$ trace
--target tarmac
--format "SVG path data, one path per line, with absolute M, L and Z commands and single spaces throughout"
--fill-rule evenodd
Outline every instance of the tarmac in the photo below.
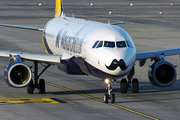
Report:
M 134 77 L 139 79 L 140 88 L 139 93 L 132 93 L 129 88 L 126 94 L 119 93 L 120 79 L 113 87 L 113 91 L 116 96 L 116 102 L 107 104 L 103 103 L 103 97 L 106 90 L 106 85 L 99 79 L 92 76 L 78 76 L 68 75 L 58 70 L 56 66 L 49 67 L 42 76 L 46 82 L 46 94 L 39 94 L 37 89 L 33 95 L 27 94 L 27 88 L 20 88 L 18 89 L 10 87 L 6 84 L 3 77 L 4 71 L 4 66 L 9 65 L 9 60 L 6 58 L 0 58 L 0 119 L 3 120 L 42 120 L 99 120 L 101 119 L 106 120 L 125 120 L 141 120 L 159 120 L 157 119 L 165 120 L 175 120 L 180 119 L 180 86 L 180 64 L 179 55 L 175 56 L 165 57 L 166 60 L 177 66 L 177 80 L 172 86 L 164 88 L 154 86 L 149 82 L 148 73 L 149 65 L 154 64 L 149 59 L 144 67 L 139 67 L 138 60 L 135 67 L 135 75 Z M 127 0 L 64 0 L 64 9 L 65 15 L 71 17 L 74 13 L 74 17 L 106 23 L 111 22 L 117 22 L 124 21 L 127 23 L 118 25 L 127 31 L 132 38 L 136 46 L 137 52 L 174 48 L 178 48 L 180 45 L 180 2 L 177 0 L 165 0 L 161 1 L 143 0 L 134 0 L 131 6 L 131 1 Z M 54 17 L 54 0 L 1 0 L 0 5 L 0 23 L 22 25 L 40 27 L 44 27 L 49 20 Z M 42 34 L 41 32 L 11 28 L 0 27 L 0 49 L 3 50 L 17 51 L 39 53 L 45 53 L 45 52 L 42 42 Z M 30 62 L 26 63 L 30 65 L 34 64 Z M 108 14 L 111 9 L 112 14 Z M 41 1 L 41 6 L 38 5 Z M 94 6 L 91 6 L 91 1 Z

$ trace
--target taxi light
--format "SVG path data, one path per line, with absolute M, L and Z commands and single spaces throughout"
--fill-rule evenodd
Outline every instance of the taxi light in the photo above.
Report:
M 105 79 L 105 83 L 107 84 L 111 81 L 109 79 Z

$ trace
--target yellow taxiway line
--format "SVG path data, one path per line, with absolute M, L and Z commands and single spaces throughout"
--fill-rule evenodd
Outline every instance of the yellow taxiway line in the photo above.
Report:
M 45 82 L 45 83 L 55 87 L 60 88 L 64 90 L 66 90 L 80 95 L 86 97 L 100 102 L 104 102 L 104 101 L 98 98 L 96 98 L 92 96 L 77 92 L 72 90 L 68 88 L 63 87 L 49 82 Z M 156 118 L 142 113 L 136 111 L 122 106 L 121 105 L 117 105 L 113 103 L 106 103 L 112 106 L 117 107 L 130 112 L 144 117 L 154 120 L 160 120 Z
M 61 103 L 57 101 L 50 98 L 0 98 L 0 104 L 22 104 L 33 103 L 40 104 L 38 103 L 43 104 L 48 104 L 57 103 Z

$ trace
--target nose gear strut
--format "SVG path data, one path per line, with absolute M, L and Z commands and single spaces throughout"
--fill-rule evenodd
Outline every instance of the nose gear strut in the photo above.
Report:
M 111 103 L 114 103 L 115 101 L 115 94 L 113 93 L 111 94 L 113 88 L 111 87 L 113 83 L 114 85 L 116 82 L 116 80 L 111 79 L 107 79 L 103 81 L 107 84 L 107 88 L 105 88 L 109 91 L 106 93 L 105 92 L 104 98 L 104 102 L 107 103 L 108 103 L 108 100 L 111 100 Z

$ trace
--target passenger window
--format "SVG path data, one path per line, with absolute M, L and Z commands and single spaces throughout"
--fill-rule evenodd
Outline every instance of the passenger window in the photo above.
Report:
M 104 47 L 114 48 L 115 46 L 115 42 L 113 42 L 105 41 L 104 43 Z
M 96 48 L 98 48 L 102 47 L 103 43 L 103 41 L 100 41 Z
M 99 41 L 96 41 L 93 46 L 92 48 L 95 48 Z
M 124 42 L 126 41 L 118 41 L 120 42 L 116 42 L 117 46 L 117 48 L 120 48 L 127 47 L 126 43 Z

